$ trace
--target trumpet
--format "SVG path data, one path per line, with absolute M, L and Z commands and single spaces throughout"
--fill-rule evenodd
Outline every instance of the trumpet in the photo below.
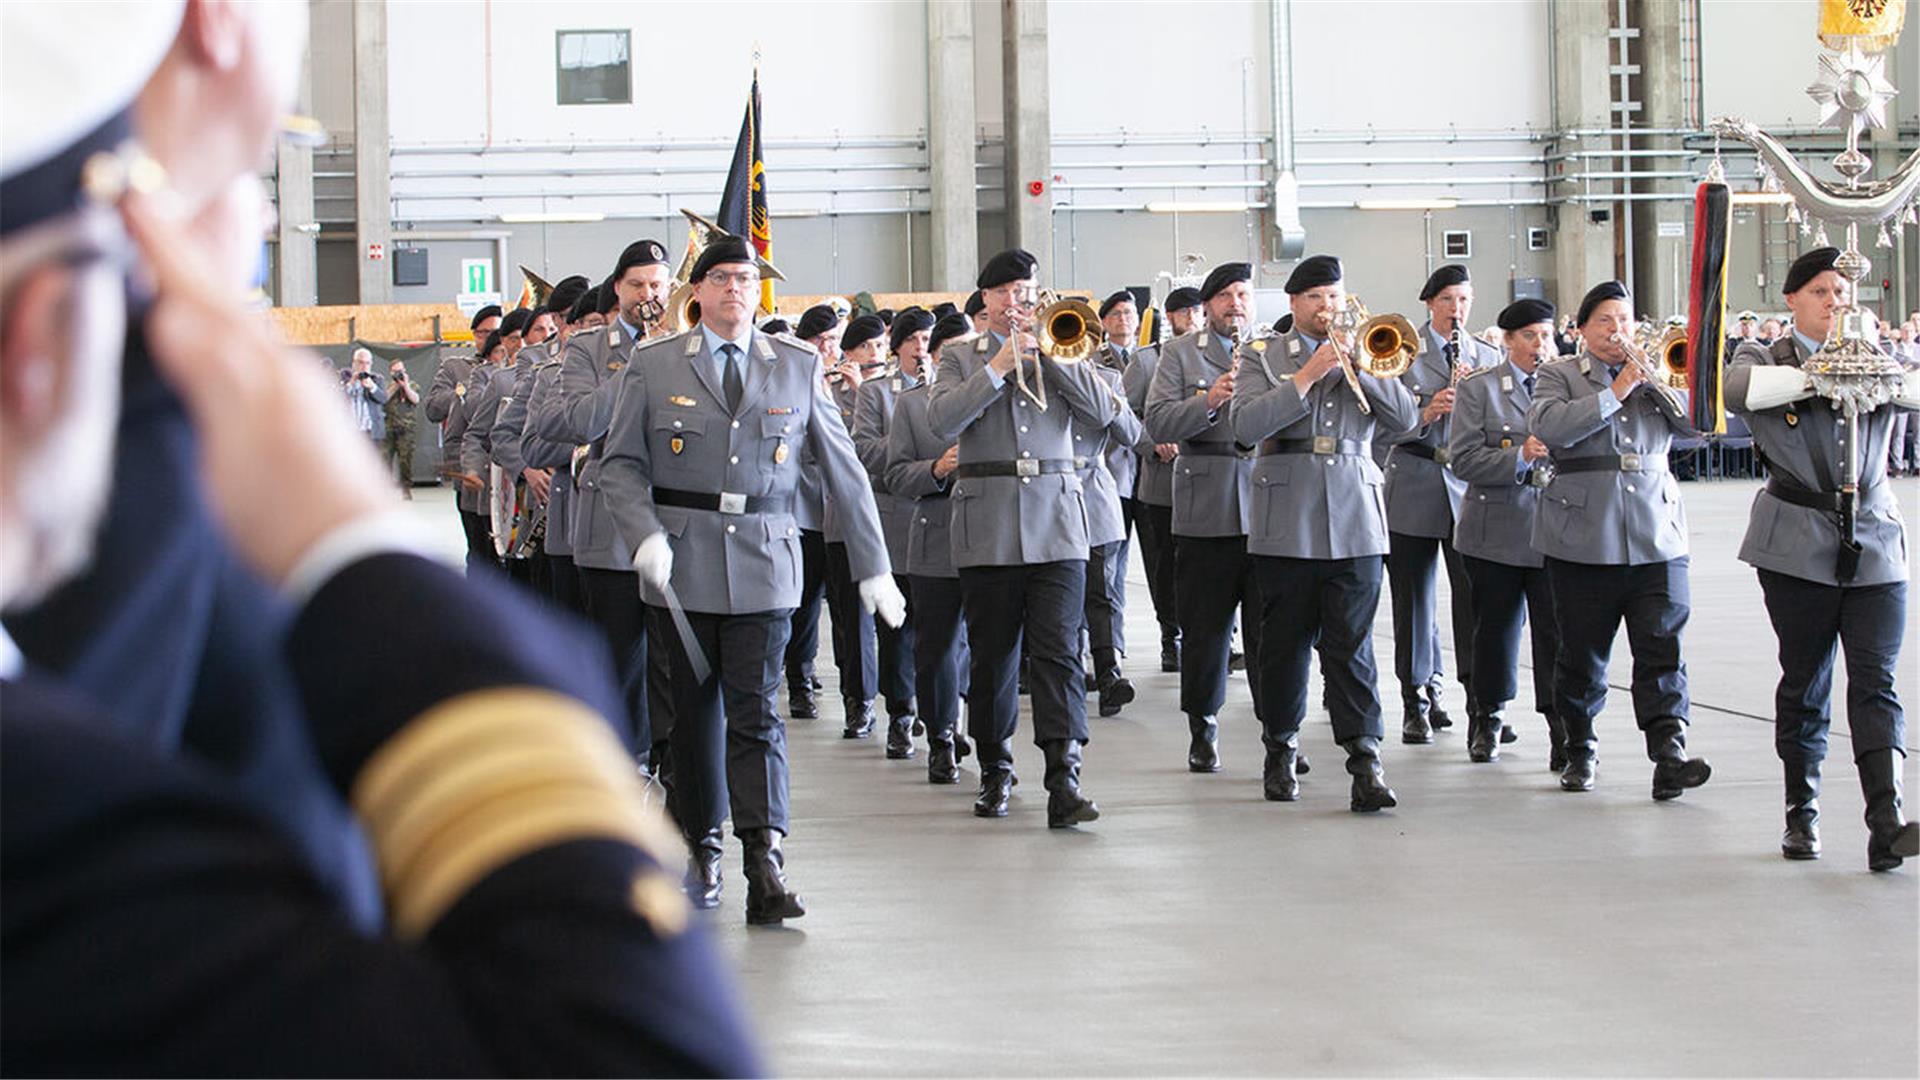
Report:
M 666 313 L 667 305 L 658 299 L 650 299 L 642 302 L 639 310 L 641 338 L 644 339 L 653 335 L 659 326 Z
M 1670 325 L 1656 335 L 1650 327 L 1638 332 L 1639 343 L 1650 358 L 1657 361 L 1666 382 L 1677 389 L 1684 389 L 1688 386 L 1689 358 L 1687 329 L 1680 325 Z
M 1668 373 L 1651 358 L 1641 344 L 1627 335 L 1616 332 L 1608 339 L 1619 348 L 1629 361 L 1641 374 L 1643 383 L 1674 413 L 1685 415 L 1686 407 L 1669 381 Z M 1681 345 L 1684 354 L 1684 331 L 1682 331 Z
M 1038 355 L 1061 364 L 1078 364 L 1091 355 L 1099 345 L 1099 320 L 1094 308 L 1084 300 L 1060 296 L 1049 289 L 1041 292 L 1033 304 L 1017 303 L 1013 311 L 1016 333 L 1023 328 L 1022 324 L 1033 326 Z M 1036 358 L 1036 375 L 1030 383 L 1026 373 L 1029 357 L 1023 355 L 1015 368 L 1015 388 L 1044 412 L 1048 407 L 1044 383 L 1038 375 Z
M 1334 346 L 1346 381 L 1361 411 L 1370 416 L 1372 409 L 1357 376 L 1362 371 L 1375 378 L 1398 378 L 1410 368 L 1419 351 L 1417 332 L 1404 316 L 1392 313 L 1372 316 L 1358 296 L 1349 296 L 1345 307 L 1333 316 L 1330 341 Z
M 691 281 L 675 286 L 666 302 L 662 325 L 667 333 L 681 333 L 691 329 L 700 322 L 701 313 L 700 306 L 695 296 L 695 286 Z

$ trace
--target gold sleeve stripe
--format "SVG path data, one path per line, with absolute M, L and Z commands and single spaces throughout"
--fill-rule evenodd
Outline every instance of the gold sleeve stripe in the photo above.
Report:
M 373 845 L 396 931 L 405 939 L 423 936 L 459 898 L 500 867 L 540 849 L 572 840 L 602 838 L 634 843 L 662 863 L 664 873 L 677 877 L 685 856 L 684 843 L 659 812 L 643 804 L 641 782 L 629 757 L 602 719 L 574 699 L 549 691 L 518 687 L 473 692 L 441 704 L 414 719 L 375 753 L 356 779 L 349 798 Z

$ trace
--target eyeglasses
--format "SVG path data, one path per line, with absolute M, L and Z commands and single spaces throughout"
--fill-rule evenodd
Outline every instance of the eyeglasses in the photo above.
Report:
M 721 288 L 733 285 L 743 288 L 751 288 L 757 286 L 760 280 L 759 274 L 753 271 L 729 272 L 716 269 L 708 272 L 704 280 L 710 285 Z

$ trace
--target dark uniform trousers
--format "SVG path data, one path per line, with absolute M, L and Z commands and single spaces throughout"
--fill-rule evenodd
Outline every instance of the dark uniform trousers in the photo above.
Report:
M 1074 559 L 1014 566 L 963 567 L 959 570 L 972 663 L 968 701 L 970 734 L 980 746 L 982 768 L 994 763 L 997 747 L 1015 735 L 1018 711 L 1017 671 L 1023 643 L 1028 664 L 1035 743 L 1064 739 L 1089 740 L 1085 706 L 1085 676 L 1078 657 L 1077 631 L 1084 610 L 1085 560 Z
M 920 718 L 924 721 L 930 740 L 952 735 L 957 727 L 969 656 L 964 623 L 962 589 L 958 579 L 915 575 L 907 579 L 913 612 L 914 680 Z
M 834 656 L 839 675 L 841 697 L 844 701 L 867 702 L 876 696 L 878 681 L 877 639 L 874 616 L 861 603 L 856 582 L 852 579 L 847 546 L 839 543 L 827 543 L 825 590 L 833 638 Z
M 1470 575 L 1450 540 L 1390 532 L 1387 571 L 1390 584 L 1395 642 L 1395 672 L 1404 700 L 1445 673 L 1436 614 L 1437 565 L 1444 557 L 1451 596 L 1451 616 L 1458 675 L 1471 703 L 1473 699 L 1474 653 L 1474 595 Z M 1414 627 L 1426 628 L 1427 633 L 1416 633 Z
M 1127 544 L 1124 540 L 1090 547 L 1086 569 L 1085 622 L 1091 646 L 1098 664 L 1102 650 L 1110 650 L 1115 657 L 1125 655 L 1124 613 L 1125 609 L 1124 582 Z
M 1136 499 L 1124 500 L 1123 505 L 1131 505 L 1133 525 L 1138 531 L 1145 575 L 1150 597 L 1163 640 L 1178 633 L 1175 542 L 1172 533 L 1172 507 L 1150 504 Z
M 1778 638 L 1781 678 L 1776 691 L 1776 750 L 1782 761 L 1818 763 L 1826 757 L 1830 719 L 1828 711 L 1837 643 L 1843 654 L 1848 676 L 1847 713 L 1854 757 L 1905 745 L 1904 717 L 1893 680 L 1903 641 L 1907 587 L 1905 582 L 1843 587 L 1818 583 L 1761 568 L 1758 573 L 1767 609 Z
M 1188 716 L 1216 716 L 1224 704 L 1235 610 L 1240 609 L 1246 654 L 1262 656 L 1261 590 L 1254 571 L 1254 557 L 1248 554 L 1246 535 L 1218 537 L 1174 536 L 1177 579 L 1178 622 L 1182 635 L 1180 708 Z M 1247 671 L 1257 717 L 1263 716 L 1262 682 L 1268 674 L 1263 665 L 1249 663 Z
M 1593 723 L 1607 696 L 1606 678 L 1613 640 L 1623 619 L 1633 657 L 1632 698 L 1638 726 L 1643 733 L 1665 723 L 1686 723 L 1689 707 L 1685 665 L 1681 658 L 1681 636 L 1690 614 L 1689 557 L 1684 556 L 1668 561 L 1632 566 L 1577 563 L 1549 557 L 1546 561 L 1559 637 L 1555 685 L 1558 712 L 1566 726 L 1567 751 L 1570 761 L 1591 760 L 1598 747 Z
M 502 569 L 493 546 L 490 520 L 486 515 L 460 510 L 459 514 L 467 545 L 465 564 L 468 574 L 472 575 L 481 567 L 497 572 Z
M 666 666 L 674 721 L 666 742 L 672 763 L 667 806 L 686 836 L 718 831 L 730 812 L 736 836 L 761 827 L 789 832 L 786 726 L 774 703 L 782 681 L 782 659 L 792 625 L 791 608 L 767 612 L 735 615 L 687 612 L 693 635 L 709 666 L 706 679 L 697 679 L 677 633 L 656 640 L 667 657 Z M 671 626 L 665 610 L 650 609 L 655 627 Z
M 813 675 L 818 650 L 820 609 L 824 594 L 827 553 L 824 535 L 821 531 L 804 529 L 799 532 L 802 561 L 802 581 L 800 602 L 793 615 L 791 635 L 785 651 L 785 667 L 789 672 L 802 673 L 809 678 Z
M 640 599 L 636 572 L 576 567 L 587 616 L 601 630 L 609 646 L 622 699 L 628 709 L 629 729 L 621 733 L 638 759 L 646 760 L 658 735 L 652 730 L 648 664 L 648 632 L 645 606 Z
M 548 563 L 547 572 L 550 596 L 561 609 L 580 615 L 585 615 L 585 607 L 581 589 L 579 574 L 570 556 L 546 554 L 542 556 Z
M 1481 705 L 1492 711 L 1516 698 L 1520 635 L 1523 619 L 1530 633 L 1535 711 L 1547 715 L 1554 709 L 1554 679 L 1558 640 L 1550 583 L 1545 568 L 1519 567 L 1465 555 L 1465 567 L 1472 584 L 1474 610 L 1472 683 Z
M 1311 652 L 1318 649 L 1325 686 L 1324 698 L 1337 743 L 1363 736 L 1382 737 L 1383 731 L 1371 634 L 1383 578 L 1383 558 L 1377 555 L 1338 559 L 1309 559 L 1267 556 L 1252 557 L 1260 599 L 1258 663 L 1248 665 L 1265 673 L 1257 692 L 1262 694 L 1263 743 L 1273 750 L 1296 736 L 1306 715 Z
M 899 628 L 892 628 L 868 615 L 868 619 L 875 622 L 878 684 L 879 693 L 885 698 L 889 716 L 897 718 L 913 714 L 915 709 L 915 657 L 916 635 L 915 612 L 910 584 L 906 575 L 895 573 L 893 577 L 897 587 L 907 602 L 905 619 Z M 859 604 L 856 588 L 855 604 Z

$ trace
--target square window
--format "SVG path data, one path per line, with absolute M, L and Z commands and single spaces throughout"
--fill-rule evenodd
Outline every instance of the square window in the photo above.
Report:
M 1448 230 L 1442 232 L 1443 250 L 1443 257 L 1453 259 L 1462 259 L 1471 257 L 1471 233 L 1465 230 Z
M 560 105 L 631 103 L 630 31 L 625 30 L 556 31 L 557 81 L 557 100 Z

